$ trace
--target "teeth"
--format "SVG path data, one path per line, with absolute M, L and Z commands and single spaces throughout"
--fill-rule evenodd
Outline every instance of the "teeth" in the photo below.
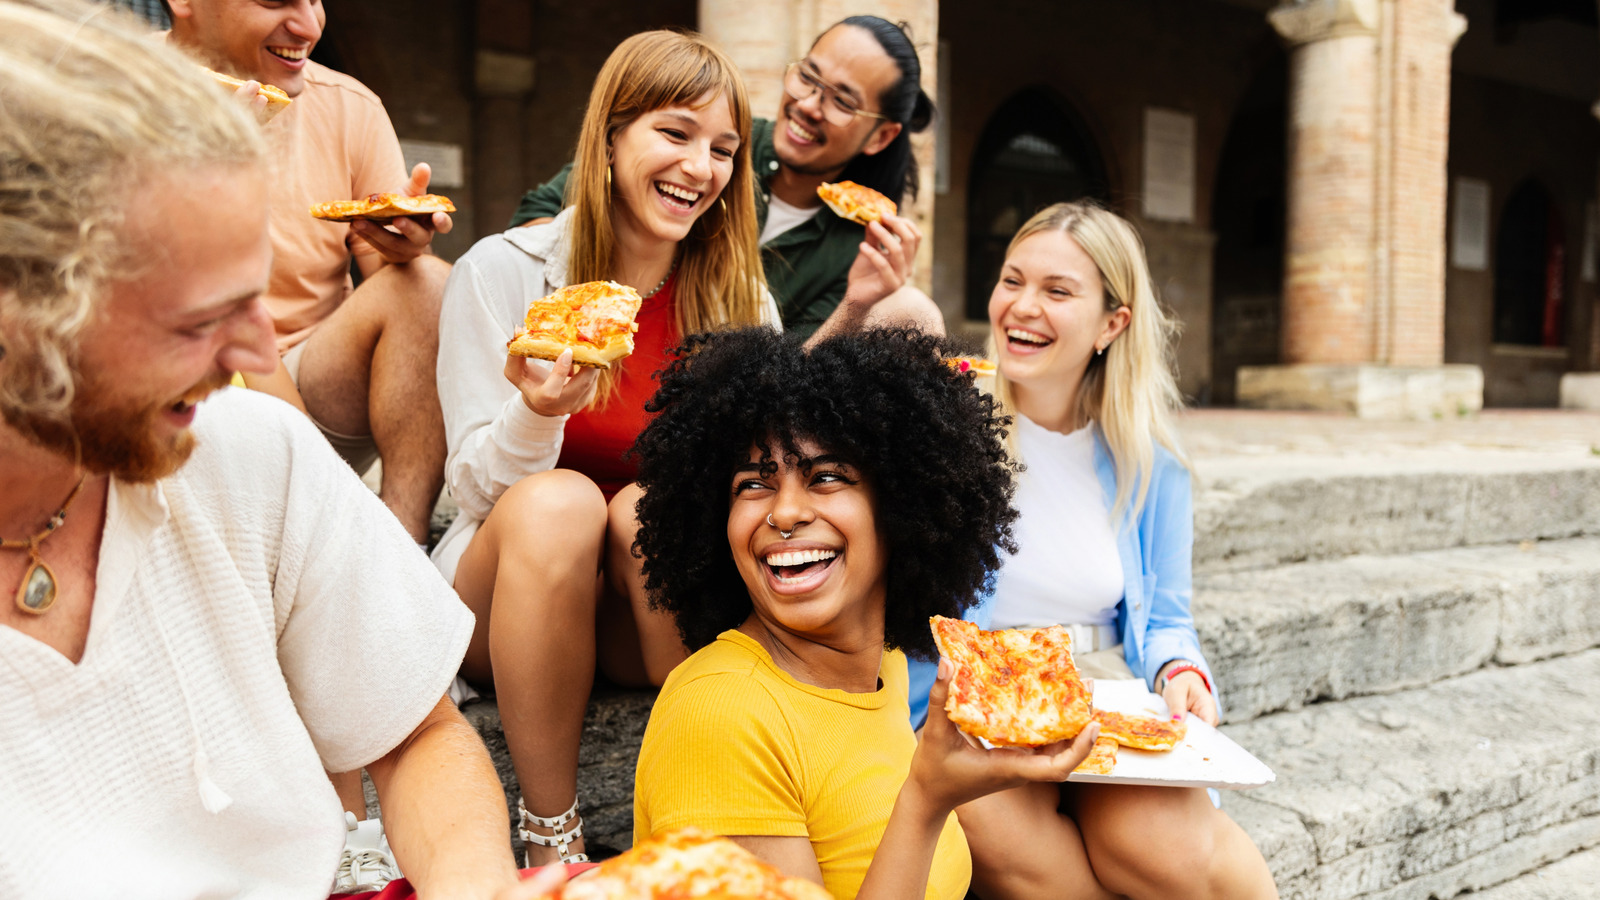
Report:
M 766 559 L 766 563 L 772 567 L 791 567 L 830 559 L 836 556 L 838 552 L 831 550 L 806 550 L 804 551 L 793 551 L 771 554 Z
M 788 122 L 788 126 L 791 132 L 797 137 L 809 142 L 817 140 L 817 135 L 801 126 L 791 118 Z
M 661 192 L 685 201 L 691 204 L 698 201 L 701 196 L 699 192 L 692 192 L 664 182 L 657 182 L 656 186 Z
M 1013 328 L 1007 328 L 1006 333 L 1007 337 L 1012 339 L 1040 345 L 1051 343 L 1050 339 L 1041 336 L 1021 329 Z
M 307 55 L 307 49 L 294 49 L 269 47 L 268 50 L 275 55 L 288 60 L 297 60 L 304 59 Z

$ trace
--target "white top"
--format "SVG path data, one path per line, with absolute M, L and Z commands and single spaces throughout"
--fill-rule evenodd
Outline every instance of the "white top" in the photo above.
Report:
M 1012 529 L 1021 552 L 1003 560 L 992 605 L 991 627 L 998 629 L 1049 624 L 1109 625 L 1115 622 L 1116 607 L 1124 595 L 1123 571 L 1110 519 L 1109 504 L 1094 468 L 1094 433 L 1092 424 L 1066 435 L 1044 429 L 1023 415 L 1017 415 L 1015 429 L 1018 451 L 1025 468 L 1020 476 L 1014 504 L 1021 516 Z
M 384 506 L 340 459 L 306 418 L 281 401 L 250 391 L 226 388 L 197 412 L 198 450 L 177 473 L 152 485 L 111 482 L 87 647 L 76 667 L 51 647 L 4 626 L 0 631 L 0 898 L 326 898 L 344 838 L 341 806 L 323 770 L 349 771 L 383 756 L 405 738 L 445 694 L 471 637 L 473 619 Z
M 769 198 L 767 219 L 759 237 L 759 244 L 764 245 L 780 235 L 814 218 L 824 208 L 820 205 L 805 209 L 791 205 L 772 194 Z
M 445 484 L 461 512 L 440 540 L 431 556 L 447 581 L 453 583 L 456 566 L 477 529 L 504 491 L 526 476 L 553 469 L 559 459 L 566 416 L 546 417 L 533 412 L 504 374 L 505 346 L 516 328 L 524 323 L 529 303 L 567 285 L 570 222 L 575 208 L 569 207 L 547 224 L 513 228 L 481 240 L 456 262 L 446 286 L 442 304 L 436 377 L 447 439 Z M 778 307 L 768 292 L 762 322 L 781 329 Z

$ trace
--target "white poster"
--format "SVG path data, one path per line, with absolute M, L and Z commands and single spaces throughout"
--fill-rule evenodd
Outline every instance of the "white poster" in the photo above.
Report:
M 401 139 L 400 143 L 408 174 L 417 163 L 426 162 L 431 168 L 430 190 L 436 188 L 459 188 L 464 186 L 463 155 L 462 146 L 455 144 Z
M 1459 176 L 1455 182 L 1452 223 L 1451 259 L 1454 266 L 1461 270 L 1483 271 L 1488 268 L 1490 189 L 1488 182 Z
M 1191 113 L 1147 107 L 1145 111 L 1144 178 L 1143 214 L 1146 218 L 1191 223 L 1195 219 L 1196 119 Z

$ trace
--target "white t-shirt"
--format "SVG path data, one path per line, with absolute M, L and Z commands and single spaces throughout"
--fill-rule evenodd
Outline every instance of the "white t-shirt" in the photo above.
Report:
M 815 217 L 823 207 L 820 205 L 806 209 L 794 206 L 782 200 L 774 194 L 770 196 L 767 219 L 757 242 L 763 246 L 778 236 L 794 228 Z
M 392 515 L 339 458 L 306 418 L 279 400 L 240 389 L 224 389 L 197 411 L 197 451 L 177 473 L 152 485 L 111 482 L 87 647 L 77 666 L 41 642 L 0 625 L 0 898 L 326 898 L 345 834 L 340 804 L 324 772 L 361 768 L 397 746 L 445 694 L 470 639 L 474 620 Z
M 1018 414 L 1015 427 L 1018 450 L 1025 469 L 1020 475 L 1014 504 L 1021 516 L 1013 529 L 1020 553 L 1004 557 L 992 603 L 992 627 L 997 629 L 1049 624 L 1112 625 L 1125 588 L 1118 549 L 1111 525 L 1108 502 L 1094 467 L 1094 432 L 1092 424 L 1066 435 L 1048 430 Z

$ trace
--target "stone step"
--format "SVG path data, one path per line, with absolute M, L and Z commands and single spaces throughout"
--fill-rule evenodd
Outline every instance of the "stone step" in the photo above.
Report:
M 1474 895 L 1474 900 L 1570 900 L 1600 896 L 1600 844 L 1593 848 L 1583 850 L 1522 876 Z
M 1244 721 L 1272 711 L 1297 708 L 1312 702 L 1416 687 L 1493 664 L 1518 664 L 1600 646 L 1600 536 L 1384 556 L 1366 555 L 1244 572 L 1207 573 L 1196 576 L 1193 607 L 1200 638 L 1221 687 L 1228 721 Z
M 1499 884 L 1600 843 L 1600 709 L 1593 699 L 1600 680 L 1600 650 L 1589 651 L 1514 667 L 1484 669 L 1420 689 L 1317 705 L 1224 727 L 1224 731 L 1274 769 L 1278 781 L 1259 790 L 1225 795 L 1223 806 L 1263 848 L 1283 896 L 1295 900 L 1445 898 Z
M 1600 455 L 1593 453 L 1440 451 L 1403 454 L 1387 458 L 1287 454 L 1196 459 L 1195 571 L 1240 570 L 1367 553 L 1398 553 L 1466 546 L 1600 534 Z

